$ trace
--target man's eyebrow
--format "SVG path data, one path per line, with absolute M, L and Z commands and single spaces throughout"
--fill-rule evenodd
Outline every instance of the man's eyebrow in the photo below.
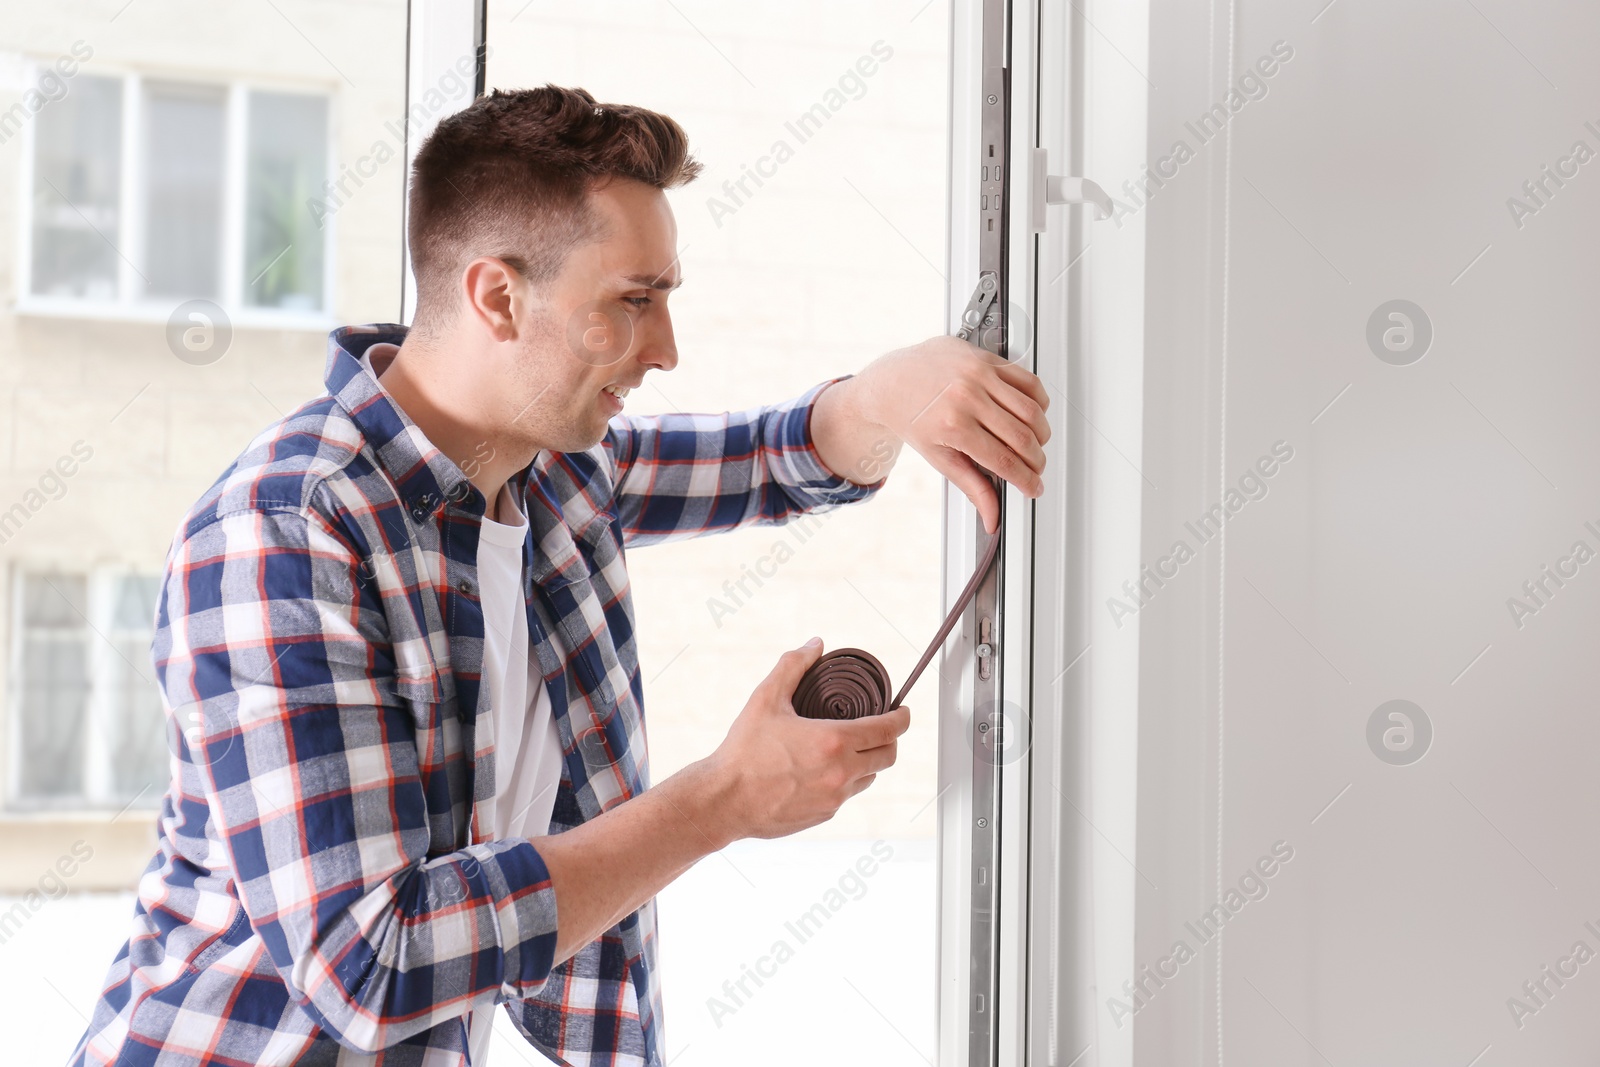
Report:
M 684 279 L 681 275 L 676 281 L 670 284 L 662 282 L 660 274 L 654 275 L 642 273 L 627 275 L 625 280 L 650 289 L 668 291 L 675 289 L 683 284 Z

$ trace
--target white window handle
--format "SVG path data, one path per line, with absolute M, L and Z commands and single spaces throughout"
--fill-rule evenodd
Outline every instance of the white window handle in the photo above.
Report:
M 1090 203 L 1095 206 L 1097 220 L 1109 219 L 1113 212 L 1113 201 L 1097 183 L 1085 177 L 1048 175 L 1048 151 L 1043 148 L 1034 148 L 1032 160 L 1033 170 L 1031 188 L 1032 201 L 1030 218 L 1034 232 L 1042 232 L 1047 228 L 1046 205 Z

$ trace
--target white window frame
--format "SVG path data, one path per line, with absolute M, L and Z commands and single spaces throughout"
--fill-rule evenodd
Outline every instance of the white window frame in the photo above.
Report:
M 227 92 L 223 187 L 220 304 L 234 326 L 325 331 L 335 324 L 337 212 L 322 220 L 323 281 L 320 310 L 312 311 L 251 306 L 244 303 L 245 184 L 250 91 L 316 96 L 327 101 L 326 157 L 329 181 L 334 177 L 338 159 L 337 112 L 338 95 L 332 85 L 258 78 L 240 79 L 206 72 L 161 70 L 102 64 L 96 59 L 93 70 L 81 69 L 75 77 L 113 77 L 122 81 L 122 138 L 120 171 L 117 299 L 112 300 L 38 295 L 32 292 L 33 212 L 37 123 L 49 106 L 24 124 L 19 167 L 17 213 L 16 313 L 30 316 L 165 323 L 174 310 L 174 298 L 144 298 L 135 264 L 142 264 L 145 246 L 142 153 L 143 83 L 147 80 L 221 87 Z M 49 62 L 32 56 L 24 62 L 27 82 L 35 83 Z
M 442 119 L 469 106 L 485 89 L 486 71 L 487 0 L 408 0 L 407 74 L 404 148 L 405 174 L 402 201 L 402 262 L 400 323 L 411 325 L 416 311 L 417 293 L 408 234 L 412 165 L 421 144 Z M 422 99 L 425 93 L 445 94 L 446 75 L 454 69 L 461 56 L 477 54 L 476 74 L 472 84 L 465 84 L 422 124 L 411 125 L 411 102 Z
M 1052 391 L 1044 496 L 1033 502 L 1008 489 L 998 653 L 1002 697 L 1028 717 L 1025 755 L 1007 753 L 998 788 L 995 1003 L 990 1010 L 995 1065 L 1131 1064 L 1131 1031 L 1104 1026 L 1103 999 L 1131 970 L 1136 902 L 1147 889 L 1126 858 L 1135 854 L 1139 669 L 1136 619 L 1120 634 L 1093 607 L 1139 566 L 1141 498 L 1129 489 L 1128 463 L 1140 464 L 1143 429 L 1143 218 L 1133 234 L 1113 242 L 1089 208 L 1048 207 L 1037 234 L 1026 205 L 1035 202 L 1033 151 L 1047 151 L 1047 174 L 1096 178 L 1134 172 L 1145 151 L 1145 98 L 1107 75 L 1122 75 L 1125 58 L 1108 52 L 1091 27 L 1113 27 L 1122 42 L 1147 40 L 1147 10 L 1076 0 L 1010 0 L 1009 300 L 1032 324 L 1032 346 L 1024 361 Z M 969 1029 L 980 1025 L 974 1010 L 970 945 L 972 758 L 965 736 L 970 651 L 957 645 L 943 673 L 960 681 L 941 689 L 939 877 L 939 1067 L 972 1067 Z M 983 0 L 952 0 L 949 305 L 952 327 L 975 281 Z M 967 579 L 975 556 L 970 504 L 946 485 L 944 604 Z
M 118 579 L 153 574 L 121 563 L 78 568 L 64 568 L 41 562 L 37 564 L 15 563 L 9 570 L 9 589 L 11 630 L 7 687 L 8 751 L 6 808 L 11 813 L 124 810 L 128 807 L 155 809 L 165 789 L 162 783 L 137 795 L 133 802 L 112 793 L 113 757 L 108 742 L 117 712 L 112 672 L 119 654 L 112 644 Z M 83 756 L 85 762 L 84 789 L 77 797 L 25 797 L 20 791 L 23 755 L 24 623 L 25 581 L 45 574 L 86 578 L 87 618 L 85 627 L 89 688 Z M 154 683 L 152 665 L 146 652 L 144 661 L 134 664 L 140 674 Z
M 946 647 L 941 668 L 939 757 L 937 1062 L 940 1067 L 978 1067 L 1049 1062 L 1027 1047 L 1028 993 L 1028 791 L 1032 778 L 1030 758 L 1010 759 L 1008 747 L 996 784 L 996 868 L 976 879 L 992 886 L 994 1003 L 983 1003 L 985 982 L 974 982 L 974 825 L 989 809 L 977 810 L 972 731 L 977 637 L 965 618 Z M 978 280 L 981 168 L 987 161 L 980 150 L 984 81 L 983 0 L 952 0 L 949 55 L 951 73 L 947 279 L 947 329 L 953 333 Z M 1036 241 L 1028 211 L 1032 148 L 1037 142 L 1037 0 L 1011 0 L 1010 11 L 1009 211 L 1006 261 L 1009 314 L 1036 319 Z M 1035 503 L 1007 484 L 996 647 L 1000 705 L 1038 720 L 1033 682 L 1035 654 L 1049 656 L 1033 647 Z M 948 611 L 978 561 L 976 512 L 964 495 L 944 484 L 944 555 L 942 609 Z M 982 1065 L 974 1061 L 972 1034 L 986 1029 L 990 1048 Z M 1038 372 L 1038 343 L 1025 354 L 1010 352 L 1009 357 Z

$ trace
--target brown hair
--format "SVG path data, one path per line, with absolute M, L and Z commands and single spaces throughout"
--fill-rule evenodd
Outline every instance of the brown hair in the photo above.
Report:
M 407 235 L 418 289 L 416 326 L 426 331 L 454 318 L 454 286 L 464 265 L 481 254 L 500 257 L 536 286 L 558 276 L 570 252 L 581 244 L 606 237 L 604 223 L 588 202 L 588 191 L 595 182 L 614 177 L 634 179 L 660 189 L 674 188 L 696 178 L 703 166 L 689 155 L 686 134 L 672 118 L 640 107 L 597 103 L 586 90 L 548 85 L 534 89 L 496 90 L 442 120 L 421 146 L 413 162 Z

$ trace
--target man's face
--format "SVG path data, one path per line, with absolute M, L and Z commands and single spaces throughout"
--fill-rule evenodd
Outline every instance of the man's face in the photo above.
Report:
M 625 400 L 614 393 L 637 388 L 649 369 L 671 370 L 678 362 L 666 296 L 681 283 L 681 268 L 677 261 L 675 220 L 663 192 L 643 183 L 618 178 L 590 191 L 592 208 L 605 220 L 608 237 L 574 248 L 559 276 L 543 288 L 544 306 L 530 311 L 523 365 L 533 373 L 520 375 L 517 392 L 526 395 L 527 410 L 514 429 L 531 431 L 541 446 L 566 453 L 590 448 L 604 438 L 608 420 L 623 411 Z

